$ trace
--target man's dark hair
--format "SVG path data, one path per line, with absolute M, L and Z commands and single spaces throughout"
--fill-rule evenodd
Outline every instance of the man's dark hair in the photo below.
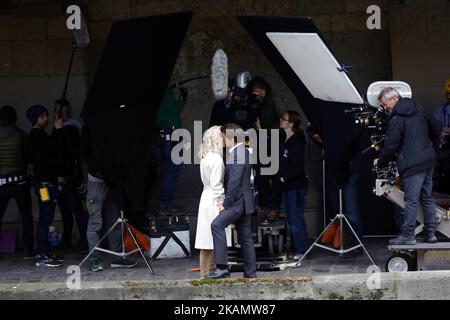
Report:
M 7 124 L 15 124 L 17 121 L 17 115 L 16 111 L 13 107 L 9 105 L 4 105 L 0 110 L 0 123 Z
M 228 123 L 230 124 L 226 124 L 222 126 L 221 127 L 221 132 L 224 136 L 225 135 L 227 134 L 227 130 L 233 130 L 234 133 L 237 130 L 242 130 L 242 129 L 239 125 L 232 123 Z M 235 135 L 234 138 L 234 142 L 237 143 L 237 135 Z
M 221 127 L 221 131 L 224 135 L 226 132 L 226 130 L 230 129 L 234 130 L 243 129 L 240 126 L 234 123 L 229 123 L 227 124 L 226 124 L 222 126 Z
M 266 92 L 266 97 L 270 95 L 272 90 L 270 85 L 264 78 L 260 76 L 256 76 L 249 82 L 249 86 L 248 87 L 250 91 L 250 93 L 255 89 L 259 88 L 260 89 L 264 89 Z

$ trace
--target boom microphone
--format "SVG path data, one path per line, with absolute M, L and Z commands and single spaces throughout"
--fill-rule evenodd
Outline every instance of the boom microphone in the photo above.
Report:
M 215 53 L 213 58 L 213 62 L 211 68 L 211 72 L 212 88 L 215 99 L 217 101 L 225 99 L 228 93 L 228 61 L 227 56 L 222 49 L 218 49 Z
M 78 30 L 74 28 L 73 33 L 74 40 L 72 44 L 72 51 L 68 71 L 67 73 L 62 97 L 65 99 L 67 94 L 68 85 L 71 72 L 74 58 L 76 50 L 86 48 L 90 42 L 90 38 L 86 23 L 86 21 L 81 14 L 81 28 Z

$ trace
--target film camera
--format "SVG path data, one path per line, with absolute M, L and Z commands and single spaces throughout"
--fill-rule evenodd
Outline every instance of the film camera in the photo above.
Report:
M 397 90 L 401 96 L 411 98 L 412 94 L 410 86 L 407 83 L 398 81 L 378 81 L 380 82 L 375 82 L 370 85 L 367 91 L 367 98 L 364 105 L 345 110 L 345 113 L 351 115 L 355 121 L 355 124 L 365 129 L 371 130 L 372 133 L 370 139 L 372 144 L 362 152 L 365 153 L 372 149 L 379 150 L 383 145 L 386 135 L 386 131 L 388 120 L 388 114 L 378 100 L 379 93 L 386 87 L 391 87 Z
M 252 128 L 256 129 L 256 124 L 260 107 L 263 102 L 263 99 L 257 95 L 249 91 L 248 84 L 251 79 L 250 73 L 246 71 L 238 74 L 236 82 L 231 87 L 231 98 L 228 105 L 233 123 L 237 124 L 245 131 Z

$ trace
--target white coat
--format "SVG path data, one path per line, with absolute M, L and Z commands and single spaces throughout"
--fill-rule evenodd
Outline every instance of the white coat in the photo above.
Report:
M 195 248 L 200 249 L 213 250 L 213 240 L 211 228 L 211 223 L 219 215 L 219 207 L 222 205 L 224 197 L 224 187 L 223 185 L 225 169 L 224 163 L 222 157 L 216 153 L 210 152 L 200 161 L 200 170 L 201 178 L 204 187 L 199 204 L 196 236 L 195 243 Z M 226 229 L 227 241 L 228 246 L 231 246 L 231 230 L 229 227 Z

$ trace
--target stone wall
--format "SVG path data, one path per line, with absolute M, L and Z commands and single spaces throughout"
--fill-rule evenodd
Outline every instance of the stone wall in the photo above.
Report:
M 436 109 L 439 104 L 445 103 L 444 82 L 450 78 L 450 61 L 449 57 L 450 51 L 450 0 L 434 0 L 430 1 L 420 0 L 411 0 L 399 1 L 390 1 L 390 10 L 395 13 L 390 18 L 392 31 L 391 40 L 394 78 L 408 82 L 412 87 L 413 95 L 416 100 L 430 111 Z
M 92 42 L 88 48 L 77 52 L 68 96 L 79 112 L 87 92 L 89 82 L 92 78 L 112 21 L 131 17 L 169 13 L 189 10 L 195 13 L 172 77 L 173 81 L 209 73 L 212 56 L 216 49 L 221 48 L 228 54 L 231 76 L 248 69 L 254 76 L 260 75 L 268 79 L 276 92 L 293 109 L 301 110 L 293 96 L 271 65 L 233 16 L 242 15 L 311 16 L 339 61 L 354 67 L 350 75 L 362 93 L 372 81 L 392 78 L 388 0 L 328 0 L 324 1 L 302 0 L 275 1 L 271 0 L 91 0 L 81 2 L 87 18 Z M 34 103 L 49 105 L 61 95 L 70 54 L 71 34 L 64 28 L 65 15 L 54 16 L 55 9 L 45 17 L 45 9 L 50 1 L 32 1 L 39 16 L 34 16 L 29 11 L 26 16 L 12 7 L 0 11 L 0 104 L 10 104 L 15 106 L 21 115 L 19 125 L 29 131 L 29 125 L 22 115 L 27 107 Z M 213 100 L 208 79 L 189 83 L 189 101 L 182 115 L 185 128 L 192 129 L 194 119 L 208 123 Z M 314 163 L 308 159 L 306 165 L 311 182 L 307 203 L 308 210 L 307 219 L 311 234 L 315 234 L 322 222 L 321 207 L 321 182 L 322 176 L 321 163 Z M 366 28 L 366 7 L 377 3 L 382 9 L 382 30 L 371 31 Z M 190 174 L 181 177 L 178 194 L 185 194 Z M 188 202 L 193 206 L 200 190 L 190 191 Z M 11 208 L 8 221 L 17 221 L 15 210 Z M 313 158 L 320 158 L 320 151 L 313 146 Z M 195 172 L 189 169 L 184 172 Z

